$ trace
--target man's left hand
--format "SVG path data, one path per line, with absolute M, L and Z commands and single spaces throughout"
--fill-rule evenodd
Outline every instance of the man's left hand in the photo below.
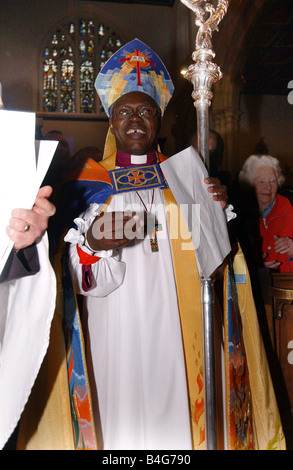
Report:
M 226 208 L 228 200 L 227 190 L 226 186 L 222 185 L 219 179 L 217 178 L 212 177 L 208 177 L 204 179 L 204 182 L 209 185 L 207 189 L 209 193 L 214 193 L 213 196 L 213 200 L 218 201 L 220 202 L 223 209 L 223 210 Z

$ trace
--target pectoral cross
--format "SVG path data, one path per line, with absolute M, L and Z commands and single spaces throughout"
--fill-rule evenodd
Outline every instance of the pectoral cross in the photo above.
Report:
M 157 232 L 162 230 L 162 225 L 160 224 L 155 224 L 154 230 L 150 235 L 150 241 L 151 249 L 152 253 L 158 252 L 159 250 L 157 236 Z

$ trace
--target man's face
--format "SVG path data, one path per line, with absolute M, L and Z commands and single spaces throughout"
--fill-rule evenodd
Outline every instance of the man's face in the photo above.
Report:
M 134 155 L 143 155 L 151 152 L 157 150 L 157 135 L 159 131 L 161 118 L 159 109 L 155 102 L 150 96 L 140 92 L 131 92 L 124 95 L 114 103 L 110 120 L 110 129 L 115 137 L 117 150 Z

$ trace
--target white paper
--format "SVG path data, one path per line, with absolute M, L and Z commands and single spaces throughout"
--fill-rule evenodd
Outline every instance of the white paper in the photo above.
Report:
M 46 174 L 51 162 L 57 147 L 59 143 L 58 141 L 48 140 L 42 140 L 38 142 L 37 161 L 37 186 L 40 186 Z
M 28 209 L 32 208 L 37 192 L 53 156 L 58 143 L 49 141 L 41 145 L 38 154 L 36 158 L 35 137 L 35 113 L 0 110 L 0 159 L 1 163 L 0 182 L 0 195 L 1 207 L 0 230 L 0 273 L 1 273 L 13 246 L 13 244 L 6 233 L 6 228 L 9 224 L 11 216 L 11 211 L 16 208 L 23 208 Z M 40 165 L 37 172 L 37 160 Z
M 0 81 L 0 109 L 3 108 L 4 104 L 3 106 L 2 95 L 2 85 Z
M 204 183 L 204 178 L 208 176 L 208 172 L 198 154 L 193 147 L 190 147 L 164 161 L 160 165 L 169 186 L 175 198 L 177 203 L 183 211 L 185 221 L 193 241 L 199 271 L 207 279 L 221 264 L 231 250 L 227 227 L 227 221 L 221 203 L 213 200 L 213 194 L 207 191 L 208 184 Z

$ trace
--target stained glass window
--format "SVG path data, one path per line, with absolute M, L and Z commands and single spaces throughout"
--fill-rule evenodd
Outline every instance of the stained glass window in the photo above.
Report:
M 43 82 L 42 102 L 41 107 L 44 112 L 50 112 L 88 114 L 99 114 L 104 112 L 94 88 L 94 81 L 99 71 L 106 61 L 122 44 L 120 38 L 106 25 L 90 18 L 80 18 L 68 22 L 49 34 L 43 52 L 42 72 Z
M 80 108 L 82 113 L 90 113 L 94 112 L 94 82 L 95 76 L 93 63 L 90 61 L 86 61 L 80 64 Z
M 61 66 L 60 100 L 60 111 L 66 113 L 75 112 L 75 70 L 74 63 L 71 59 L 66 59 L 62 61 Z
M 57 111 L 58 95 L 57 65 L 53 59 L 45 59 L 43 67 L 43 110 L 49 112 L 53 112 Z

